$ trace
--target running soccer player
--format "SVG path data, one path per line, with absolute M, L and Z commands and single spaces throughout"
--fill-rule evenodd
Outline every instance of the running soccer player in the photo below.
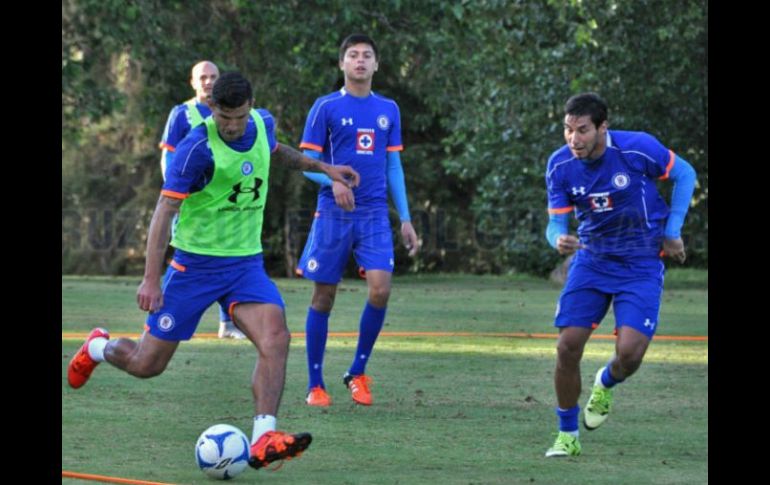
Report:
M 558 404 L 556 411 L 560 428 L 554 445 L 546 451 L 545 457 L 576 456 L 580 454 L 578 419 L 580 408 L 577 404 L 581 390 L 580 364 L 585 344 L 612 304 L 616 321 L 616 343 L 614 356 L 596 374 L 592 391 L 584 411 L 583 420 L 585 428 L 592 431 L 605 423 L 612 404 L 613 388 L 631 376 L 639 367 L 658 326 L 658 318 L 665 268 L 660 258 L 661 253 L 683 263 L 686 255 L 680 233 L 694 189 L 695 172 L 691 165 L 647 133 L 609 130 L 607 105 L 596 93 L 585 93 L 572 96 L 565 104 L 564 133 L 566 144 L 551 155 L 547 165 L 546 180 L 550 219 L 546 233 L 547 240 L 561 255 L 576 253 L 558 303 L 554 325 L 559 329 L 554 380 Z M 674 181 L 670 210 L 656 189 L 655 180 Z M 568 233 L 568 215 L 574 212 L 578 220 L 577 237 Z

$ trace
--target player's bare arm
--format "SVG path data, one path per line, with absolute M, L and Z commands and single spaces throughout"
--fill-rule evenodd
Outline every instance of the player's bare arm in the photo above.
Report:
M 287 168 L 296 170 L 322 172 L 329 176 L 332 180 L 337 181 L 349 187 L 354 187 L 358 185 L 360 181 L 360 176 L 355 170 L 348 166 L 335 166 L 316 160 L 305 155 L 297 150 L 285 145 L 278 143 L 276 148 L 271 156 L 271 160 L 280 163 Z
M 163 270 L 163 262 L 169 239 L 171 222 L 173 217 L 179 210 L 183 200 L 161 195 L 157 202 L 148 233 L 147 240 L 145 271 L 143 280 L 137 291 L 137 301 L 139 308 L 145 311 L 154 311 L 162 306 L 162 293 L 160 287 L 160 277 Z

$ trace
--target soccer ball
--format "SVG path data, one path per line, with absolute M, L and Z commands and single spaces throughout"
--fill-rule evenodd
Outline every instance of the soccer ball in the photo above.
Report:
M 226 424 L 218 424 L 210 427 L 201 434 L 196 443 L 195 452 L 197 464 L 204 473 L 210 477 L 217 479 L 225 480 L 235 477 L 244 471 L 248 465 L 250 445 L 247 437 L 239 428 Z

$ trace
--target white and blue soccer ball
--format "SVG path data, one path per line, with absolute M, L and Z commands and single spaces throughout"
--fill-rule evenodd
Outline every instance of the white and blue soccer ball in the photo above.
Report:
M 201 434 L 196 443 L 195 452 L 197 464 L 204 473 L 212 478 L 225 480 L 235 477 L 244 471 L 248 465 L 250 445 L 247 437 L 239 428 L 226 424 L 218 424 L 210 427 Z

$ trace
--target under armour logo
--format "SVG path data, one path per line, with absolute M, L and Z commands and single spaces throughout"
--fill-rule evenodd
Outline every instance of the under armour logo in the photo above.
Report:
M 573 186 L 571 190 L 572 190 L 572 195 L 575 196 L 580 195 L 584 195 L 586 194 L 586 190 L 584 186 L 576 187 Z
M 342 126 L 351 125 L 353 124 L 353 120 L 352 117 L 348 117 L 350 118 L 342 118 L 341 121 Z
M 253 197 L 252 202 L 257 200 L 259 197 L 259 189 L 263 182 L 260 178 L 255 179 L 255 183 L 254 187 L 248 188 L 250 187 L 242 188 L 241 181 L 233 186 L 233 193 L 228 197 L 228 201 L 232 203 L 236 203 L 238 195 L 245 193 L 253 193 Z

